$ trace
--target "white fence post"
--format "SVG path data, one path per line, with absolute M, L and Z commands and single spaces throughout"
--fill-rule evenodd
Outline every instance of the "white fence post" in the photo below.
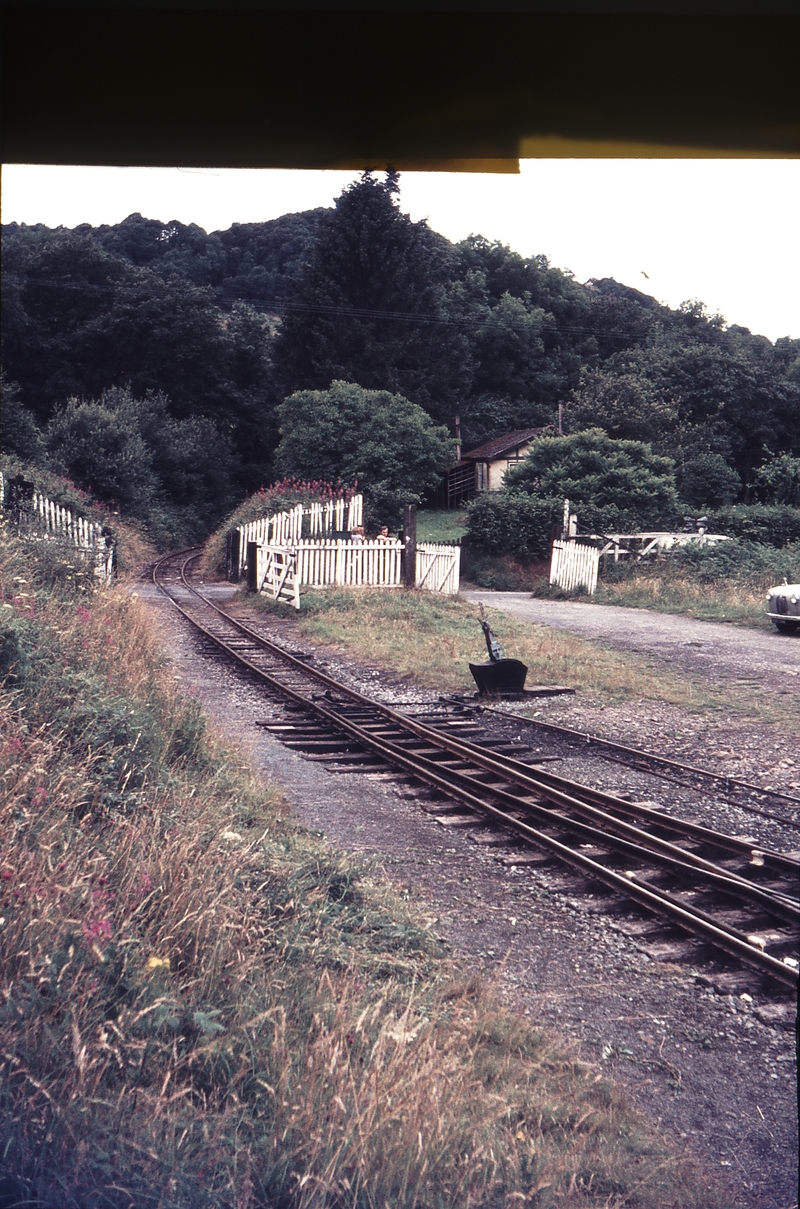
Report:
M 20 531 L 24 530 L 31 536 L 38 534 L 48 540 L 59 540 L 74 547 L 79 555 L 92 560 L 94 576 L 109 583 L 113 575 L 114 557 L 114 538 L 108 540 L 102 526 L 74 513 L 34 490 L 30 500 L 30 509 L 24 509 L 25 517 L 20 516 Z M 0 510 L 4 507 L 5 501 L 3 480 L 0 474 Z

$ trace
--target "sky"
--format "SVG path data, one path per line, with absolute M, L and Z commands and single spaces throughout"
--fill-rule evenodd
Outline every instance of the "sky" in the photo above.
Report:
M 524 256 L 544 254 L 555 267 L 571 271 L 578 281 L 608 277 L 641 290 L 673 308 L 688 300 L 701 300 L 710 312 L 774 340 L 784 336 L 800 339 L 800 159 L 558 159 L 522 160 L 520 175 L 414 172 L 401 175 L 401 208 L 455 242 L 474 232 L 507 244 Z M 147 218 L 195 223 L 207 231 L 226 229 L 233 223 L 265 221 L 289 212 L 329 205 L 356 173 L 344 171 L 5 165 L 2 178 L 2 222 L 42 223 L 50 227 L 113 224 L 138 211 Z

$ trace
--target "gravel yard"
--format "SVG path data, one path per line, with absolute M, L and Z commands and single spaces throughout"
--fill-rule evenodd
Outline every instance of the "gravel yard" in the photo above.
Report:
M 196 694 L 219 729 L 237 741 L 269 779 L 279 783 L 296 815 L 335 846 L 362 855 L 415 902 L 464 963 L 466 978 L 477 971 L 493 982 L 504 1001 L 553 1028 L 586 1059 L 613 1073 L 634 1102 L 729 1189 L 732 1209 L 790 1209 L 797 1204 L 797 1130 L 793 1032 L 790 1006 L 760 997 L 717 993 L 705 971 L 652 960 L 622 928 L 625 919 L 603 913 L 602 899 L 576 892 L 558 871 L 504 863 L 515 852 L 479 841 L 492 838 L 480 829 L 453 827 L 427 813 L 403 783 L 389 774 L 335 773 L 290 751 L 255 723 L 283 713 L 258 686 L 210 654 L 151 586 L 140 585 L 138 593 L 151 606 L 172 655 L 175 677 L 185 690 Z M 540 701 L 540 717 L 794 792 L 800 767 L 800 742 L 774 725 L 633 702 L 613 707 L 578 695 Z M 735 683 L 744 676 L 765 684 L 773 674 L 796 696 L 800 671 L 800 640 L 636 610 L 536 601 L 516 593 L 475 593 L 488 605 L 543 610 L 531 620 L 578 629 L 583 634 L 640 650 Z M 487 724 L 531 744 L 538 753 L 557 756 L 552 770 L 658 802 L 661 807 L 779 848 L 800 849 L 800 833 L 604 760 L 577 743 L 551 739 L 541 730 L 486 714 Z M 330 647 L 316 647 L 296 635 L 294 622 L 256 614 L 245 605 L 235 606 L 244 618 L 290 648 L 311 651 L 328 673 L 386 701 L 433 701 L 436 697 Z M 629 614 L 646 619 L 634 630 L 627 625 Z M 230 596 L 229 586 L 215 585 L 214 595 Z

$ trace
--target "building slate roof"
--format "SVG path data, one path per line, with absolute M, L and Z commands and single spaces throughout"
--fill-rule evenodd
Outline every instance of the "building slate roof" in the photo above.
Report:
M 536 427 L 517 430 L 494 439 L 472 450 L 462 453 L 461 462 L 492 460 L 536 437 L 545 431 L 545 427 Z

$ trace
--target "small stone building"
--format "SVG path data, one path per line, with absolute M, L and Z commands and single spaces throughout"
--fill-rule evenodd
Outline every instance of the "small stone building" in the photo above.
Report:
M 534 438 L 539 436 L 546 428 L 539 427 L 517 430 L 499 437 L 463 454 L 459 462 L 447 471 L 441 494 L 443 505 L 448 508 L 457 507 L 483 491 L 499 491 L 503 486 L 503 477 L 507 469 L 524 459 Z

